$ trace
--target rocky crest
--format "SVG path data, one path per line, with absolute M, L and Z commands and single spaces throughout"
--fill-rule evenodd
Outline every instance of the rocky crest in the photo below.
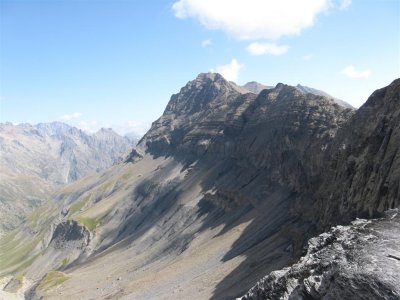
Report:
M 297 263 L 290 267 L 272 272 L 261 280 L 240 299 L 245 300 L 268 299 L 327 299 L 400 299 L 400 241 L 398 237 L 400 233 L 400 215 L 397 208 L 386 213 L 384 218 L 370 221 L 361 219 L 354 220 L 351 225 L 334 227 L 329 231 L 309 240 L 306 254 Z

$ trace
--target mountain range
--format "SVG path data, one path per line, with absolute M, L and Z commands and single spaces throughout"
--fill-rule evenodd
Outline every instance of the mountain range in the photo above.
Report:
M 127 153 L 135 146 L 135 140 L 120 136 L 110 129 L 102 129 L 92 135 L 76 128 L 60 122 L 42 123 L 36 125 L 24 124 L 14 125 L 10 123 L 0 124 L 0 154 L 1 186 L 0 199 L 2 204 L 0 210 L 0 218 L 2 222 L 0 226 L 0 231 L 15 228 L 23 219 L 26 214 L 34 208 L 40 206 L 45 199 L 55 190 L 68 183 L 105 169 L 122 160 Z
M 164 112 L 124 160 L 104 170 L 61 187 L 39 208 L 28 214 L 25 222 L 19 228 L 4 235 L 0 241 L 0 274 L 3 278 L 3 295 L 23 295 L 29 299 L 89 298 L 94 299 L 233 299 L 337 299 L 399 299 L 400 250 L 398 244 L 400 224 L 397 216 L 400 196 L 400 79 L 374 92 L 363 106 L 357 110 L 320 91 L 300 86 L 294 87 L 280 83 L 271 88 L 253 89 L 254 85 L 239 88 L 216 73 L 202 73 L 172 96 Z

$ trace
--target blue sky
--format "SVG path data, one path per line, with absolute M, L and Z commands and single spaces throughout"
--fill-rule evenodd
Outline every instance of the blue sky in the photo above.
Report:
M 356 106 L 360 106 L 375 89 L 385 86 L 400 75 L 400 1 L 396 0 L 239 0 L 235 1 L 227 0 L 118 0 L 54 1 L 0 0 L 1 21 L 0 83 L 1 121 L 38 123 L 60 120 L 87 130 L 95 130 L 101 127 L 112 127 L 121 133 L 132 131 L 143 133 L 150 123 L 161 115 L 171 95 L 201 72 L 220 71 L 229 79 L 241 84 L 254 80 L 269 85 L 281 82 L 293 85 L 299 83 L 323 90 Z

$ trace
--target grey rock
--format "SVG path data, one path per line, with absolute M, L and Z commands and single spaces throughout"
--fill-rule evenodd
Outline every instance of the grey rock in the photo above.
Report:
M 388 211 L 384 218 L 372 220 L 358 219 L 350 225 L 334 227 L 329 231 L 311 239 L 308 243 L 307 252 L 297 263 L 290 267 L 272 272 L 262 279 L 240 299 L 244 300 L 267 299 L 323 299 L 327 300 L 342 299 L 385 299 L 389 300 L 400 299 L 400 238 L 400 215 L 398 209 Z

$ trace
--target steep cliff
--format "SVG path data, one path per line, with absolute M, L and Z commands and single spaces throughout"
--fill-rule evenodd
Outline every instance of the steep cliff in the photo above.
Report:
M 387 87 L 375 91 L 366 102 L 339 131 L 337 137 L 327 150 L 325 169 L 321 173 L 322 183 L 317 194 L 318 208 L 321 213 L 319 217 L 322 224 L 331 224 L 348 221 L 358 217 L 378 217 L 386 210 L 400 206 L 400 88 L 400 80 L 398 79 Z
M 400 80 L 396 79 L 388 86 L 374 92 L 363 106 L 338 130 L 336 138 L 325 146 L 324 164 L 319 169 L 315 187 L 315 192 L 309 199 L 302 197 L 294 211 L 303 213 L 303 218 L 316 224 L 319 228 L 317 232 L 337 224 L 347 224 L 356 217 L 373 218 L 384 216 L 385 210 L 399 208 L 400 190 Z M 372 221 L 358 221 L 350 227 L 338 227 L 329 232 L 310 240 L 308 253 L 298 263 L 287 269 L 273 272 L 260 281 L 242 299 L 348 299 L 399 299 L 400 267 L 398 263 L 400 245 L 398 244 L 399 224 L 398 210 L 396 209 L 383 219 Z

